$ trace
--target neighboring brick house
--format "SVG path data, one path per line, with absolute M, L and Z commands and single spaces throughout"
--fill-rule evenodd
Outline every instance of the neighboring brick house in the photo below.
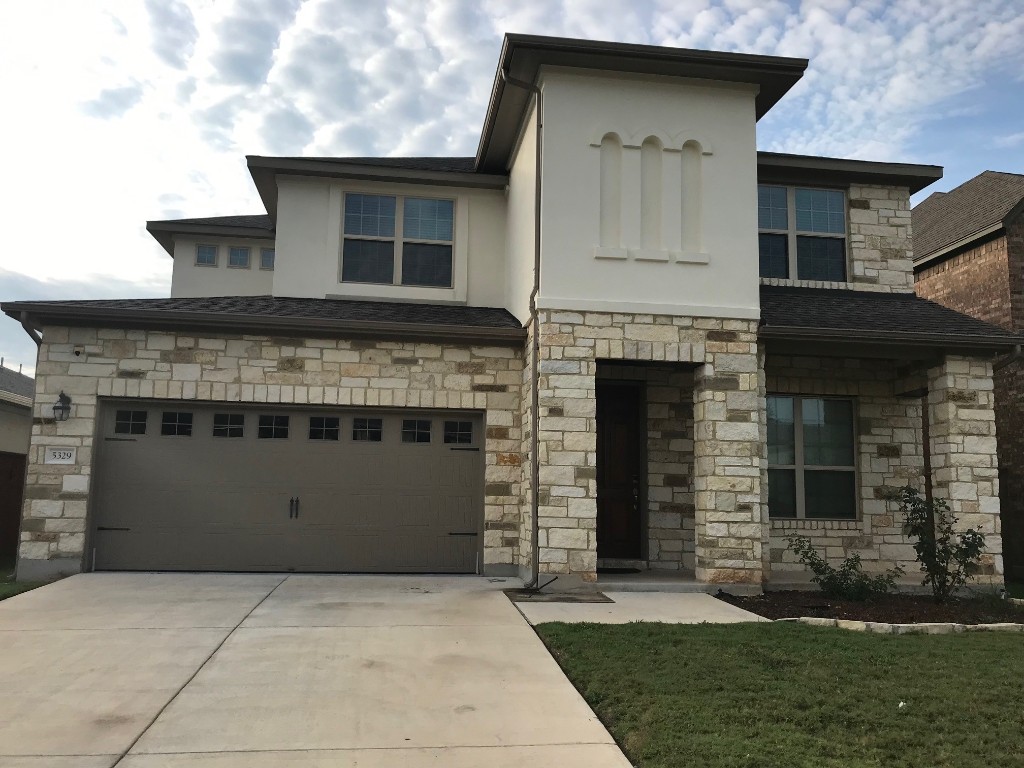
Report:
M 1024 174 L 986 171 L 949 192 L 933 194 L 913 209 L 915 289 L 918 295 L 1017 333 L 1024 331 Z M 1024 581 L 1024 365 L 1018 352 L 994 362 L 997 433 L 999 437 L 1000 501 L 1007 575 Z
M 894 486 L 931 484 L 965 520 L 988 533 L 985 577 L 1002 582 L 991 359 L 1012 349 L 1018 336 L 913 295 L 909 197 L 941 177 L 941 168 L 756 152 L 756 123 L 802 77 L 806 60 L 514 35 L 505 39 L 477 154 L 466 158 L 247 158 L 266 214 L 150 222 L 147 228 L 175 260 L 170 299 L 5 303 L 2 311 L 41 332 L 36 403 L 72 397 L 70 419 L 58 421 L 37 404 L 21 538 L 19 579 L 90 569 L 433 571 L 561 577 L 562 583 L 603 581 L 602 571 L 655 570 L 701 585 L 775 586 L 808 578 L 785 546 L 788 535 L 804 533 L 834 562 L 856 551 L 873 571 L 915 559 L 887 494 Z

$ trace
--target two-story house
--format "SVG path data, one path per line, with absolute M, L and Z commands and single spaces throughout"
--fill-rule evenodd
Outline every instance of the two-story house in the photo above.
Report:
M 785 548 L 787 535 L 806 534 L 833 560 L 858 551 L 873 569 L 915 559 L 886 491 L 907 484 L 930 487 L 987 534 L 986 574 L 1002 580 L 991 358 L 1016 344 L 1015 335 L 914 296 L 909 196 L 941 177 L 941 168 L 756 152 L 756 124 L 802 76 L 806 60 L 527 36 L 506 36 L 475 158 L 247 158 L 266 215 L 150 222 L 149 229 L 175 260 L 171 299 L 8 303 L 2 309 L 40 337 L 37 402 L 19 561 L 20 578 L 91 569 L 464 572 L 593 582 L 603 568 L 672 571 L 704 584 L 777 585 L 807 579 Z M 66 421 L 49 410 L 62 391 L 71 401 Z
M 917 295 L 1019 334 L 1024 330 L 1024 174 L 986 171 L 946 193 L 934 193 L 913 209 L 916 287 Z M 1024 582 L 1024 360 L 1018 351 L 994 361 L 995 410 L 998 445 L 1001 514 L 1007 577 Z

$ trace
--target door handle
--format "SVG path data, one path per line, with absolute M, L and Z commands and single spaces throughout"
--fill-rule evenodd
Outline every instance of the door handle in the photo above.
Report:
M 295 497 L 291 497 L 289 501 L 289 519 L 293 518 L 295 515 L 295 509 L 296 501 Z
M 297 495 L 295 498 L 294 512 L 294 516 L 296 519 L 299 517 L 300 505 L 300 499 Z

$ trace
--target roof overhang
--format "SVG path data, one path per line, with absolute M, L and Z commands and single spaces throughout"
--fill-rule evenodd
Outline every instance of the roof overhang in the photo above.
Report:
M 478 342 L 500 345 L 521 345 L 527 337 L 524 328 L 497 328 L 478 326 L 342 320 L 338 319 L 188 311 L 94 307 L 79 305 L 59 305 L 30 302 L 10 302 L 0 304 L 0 310 L 19 321 L 24 312 L 36 327 L 54 326 L 93 327 L 216 332 L 264 333 L 282 335 L 309 335 L 322 338 L 340 337 L 366 339 Z
M 174 252 L 174 237 L 178 235 L 213 236 L 221 236 L 241 238 L 275 240 L 275 232 L 261 228 L 220 225 L 181 224 L 173 220 L 147 221 L 146 229 L 173 258 Z
M 755 104 L 757 118 L 762 117 L 802 76 L 808 64 L 806 59 L 740 54 L 529 35 L 507 34 L 505 36 L 477 153 L 477 169 L 486 173 L 504 173 L 507 168 L 531 94 L 522 88 L 507 85 L 501 75 L 504 71 L 510 78 L 535 84 L 541 66 L 558 66 L 600 71 L 680 77 L 752 84 L 758 88 Z
M 31 409 L 33 402 L 32 398 L 20 395 L 16 393 L 0 390 L 0 403 L 2 403 L 23 409 Z
M 272 157 L 249 155 L 246 159 L 249 170 L 261 199 L 270 215 L 276 222 L 277 210 L 277 176 L 282 175 L 307 177 L 338 178 L 371 181 L 480 189 L 504 189 L 508 182 L 508 176 L 503 172 L 494 174 L 454 171 L 428 171 L 362 163 L 346 163 L 314 158 L 306 159 L 302 158 Z
M 941 166 L 866 161 L 765 152 L 758 151 L 757 156 L 758 181 L 764 183 L 779 183 L 784 184 L 803 183 L 829 185 L 857 183 L 908 187 L 912 195 L 943 177 L 943 170 Z
M 944 247 L 913 260 L 913 266 L 916 272 L 920 268 L 937 261 L 943 260 L 944 256 L 950 255 L 974 243 L 979 240 L 999 234 L 1004 227 L 1002 221 L 981 229 Z
M 829 356 L 846 355 L 873 357 L 900 358 L 907 356 L 926 358 L 938 353 L 953 353 L 998 355 L 1014 351 L 1024 339 L 1017 341 L 1003 337 L 941 333 L 839 329 L 762 325 L 758 330 L 759 339 L 775 343 L 789 352 L 796 350 L 788 343 L 798 343 L 803 354 L 825 354 Z

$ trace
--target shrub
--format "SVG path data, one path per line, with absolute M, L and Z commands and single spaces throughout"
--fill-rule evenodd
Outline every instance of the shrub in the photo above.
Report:
M 906 535 L 917 538 L 914 548 L 925 575 L 922 584 L 931 586 L 936 602 L 945 602 L 964 586 L 969 578 L 977 571 L 985 544 L 984 535 L 973 528 L 960 532 L 955 530 L 957 520 L 944 500 L 926 501 L 914 487 L 901 488 L 897 496 L 900 510 L 905 518 L 904 530 Z
M 796 553 L 801 563 L 808 567 L 813 574 L 812 581 L 817 584 L 825 595 L 835 598 L 862 601 L 874 596 L 882 595 L 896 588 L 896 579 L 905 572 L 898 566 L 881 574 L 872 575 L 863 572 L 860 555 L 856 553 L 847 556 L 838 568 L 834 567 L 818 554 L 807 537 L 799 536 L 790 536 L 788 548 Z

